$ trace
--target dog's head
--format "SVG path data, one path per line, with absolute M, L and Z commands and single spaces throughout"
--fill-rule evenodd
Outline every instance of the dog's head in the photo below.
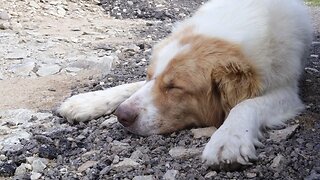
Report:
M 147 72 L 147 80 L 144 86 L 119 106 L 115 113 L 118 117 L 119 122 L 127 129 L 136 134 L 144 135 L 168 133 L 189 127 L 220 126 L 230 110 L 234 106 L 245 99 L 253 97 L 259 94 L 261 88 L 258 74 L 255 69 L 246 58 L 241 51 L 240 47 L 225 41 L 198 35 L 189 34 L 183 35 L 170 37 L 156 46 L 153 53 L 152 61 Z

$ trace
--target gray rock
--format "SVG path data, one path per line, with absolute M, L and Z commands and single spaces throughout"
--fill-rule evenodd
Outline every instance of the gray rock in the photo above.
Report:
M 113 167 L 110 167 L 114 170 L 119 172 L 120 171 L 129 171 L 136 168 L 140 167 L 141 165 L 133 160 L 129 158 L 123 158 L 125 159 L 117 164 L 111 166 Z
M 15 176 L 21 176 L 26 174 L 28 170 L 32 170 L 30 169 L 32 168 L 30 164 L 27 164 L 23 163 L 18 167 L 16 168 L 15 172 Z
M 29 76 L 34 69 L 36 65 L 36 63 L 34 62 L 26 62 L 26 63 L 18 65 L 16 65 L 13 67 L 11 69 L 12 72 L 20 76 Z
M 275 130 L 271 131 L 269 135 L 270 135 L 270 139 L 276 142 L 281 142 L 279 141 L 285 140 L 291 137 L 299 126 L 298 124 L 294 125 L 288 127 L 284 129 L 279 130 Z
M 82 70 L 81 68 L 73 67 L 68 67 L 64 69 L 68 72 L 69 72 L 73 73 L 71 72 L 75 73 L 73 72 L 78 72 Z
M 34 1 L 32 1 L 29 3 L 29 7 L 30 6 L 34 8 L 39 9 L 40 8 L 39 4 Z
M 205 175 L 205 178 L 212 179 L 213 179 L 213 177 L 217 176 L 217 172 L 215 171 L 211 171 Z
M 5 78 L 5 77 L 1 71 L 0 73 L 0 80 L 4 80 Z
M 43 175 L 40 173 L 36 172 L 32 172 L 30 178 L 31 180 L 35 180 L 40 179 L 40 177 Z
M 203 148 L 193 148 L 187 149 L 183 147 L 176 147 L 172 148 L 169 152 L 170 156 L 172 156 L 174 158 L 183 159 L 197 156 L 201 154 L 203 150 Z
M 42 173 L 43 171 L 47 166 L 46 164 L 48 164 L 48 160 L 43 158 L 35 158 L 32 163 L 32 170 L 33 172 L 37 172 Z
M 191 131 L 193 134 L 194 138 L 209 137 L 211 137 L 213 133 L 218 129 L 214 127 L 206 127 L 208 128 L 203 128 L 191 129 Z
M 100 127 L 105 128 L 106 127 L 110 127 L 112 124 L 117 123 L 118 120 L 117 119 L 115 116 L 111 116 L 111 117 L 107 119 L 102 123 L 101 123 Z
M 130 158 L 131 159 L 137 161 L 143 157 L 143 153 L 139 150 L 134 151 L 131 155 Z
M 6 30 L 10 28 L 10 23 L 8 22 L 0 22 L 0 30 Z
M 0 14 L 0 19 L 5 20 L 9 20 L 10 18 L 9 14 L 5 11 L 1 11 Z
M 1 154 L 0 157 L 0 161 L 4 161 L 8 159 L 7 158 L 4 154 Z
M 84 163 L 77 169 L 79 171 L 77 172 L 81 172 L 80 173 L 88 169 L 89 168 L 90 168 L 98 163 L 97 161 L 88 161 Z
M 136 176 L 131 180 L 155 180 L 155 178 L 151 175 L 147 175 L 149 176 Z
M 130 148 L 130 145 L 128 143 L 124 143 L 117 141 L 113 141 L 112 144 L 111 151 L 116 152 L 114 153 L 118 153 L 126 149 Z
M 52 75 L 56 74 L 60 72 L 61 68 L 59 65 L 53 64 L 55 65 L 43 65 L 39 68 L 37 72 L 36 71 L 37 75 L 38 75 L 42 77 L 45 76 Z
M 284 161 L 285 159 L 283 155 L 279 154 L 273 159 L 271 166 L 270 164 L 270 167 L 275 170 L 279 170 L 279 168 Z
M 117 155 L 115 155 L 113 159 L 112 163 L 115 164 L 119 163 L 120 159 L 121 158 Z
M 175 170 L 169 170 L 164 174 L 163 179 L 166 180 L 175 180 L 177 175 L 178 175 L 179 171 Z
M 247 172 L 246 175 L 247 178 L 251 179 L 256 177 L 258 175 L 254 172 Z

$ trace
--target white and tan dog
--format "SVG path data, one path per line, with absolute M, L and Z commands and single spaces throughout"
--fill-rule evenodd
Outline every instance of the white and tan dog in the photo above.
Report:
M 303 66 L 303 61 L 311 41 L 312 31 L 308 14 L 301 0 L 211 0 L 204 5 L 190 18 L 178 24 L 171 35 L 157 45 L 154 49 L 151 64 L 148 69 L 146 81 L 122 85 L 102 91 L 92 92 L 76 95 L 66 100 L 59 109 L 59 113 L 70 121 L 86 121 L 112 112 L 116 109 L 115 113 L 120 123 L 128 130 L 135 134 L 144 135 L 167 133 L 190 127 L 216 126 L 220 128 L 212 136 L 203 153 L 203 158 L 210 165 L 232 164 L 236 163 L 245 164 L 250 164 L 250 160 L 256 159 L 255 146 L 260 145 L 261 128 L 281 125 L 286 120 L 292 118 L 303 109 L 303 105 L 298 96 L 298 82 Z

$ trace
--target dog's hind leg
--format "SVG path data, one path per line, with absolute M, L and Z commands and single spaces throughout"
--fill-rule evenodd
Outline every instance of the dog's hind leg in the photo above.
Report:
M 142 81 L 133 83 L 121 85 L 104 90 L 85 93 L 80 94 L 73 96 L 69 98 L 61 104 L 61 106 L 57 109 L 57 113 L 66 118 L 70 123 L 77 122 L 82 122 L 86 121 L 105 115 L 112 113 L 118 106 L 121 103 L 127 99 L 141 87 L 142 87 L 145 81 Z

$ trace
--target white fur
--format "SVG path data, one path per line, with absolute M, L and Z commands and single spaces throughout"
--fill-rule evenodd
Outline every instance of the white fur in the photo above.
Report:
M 260 128 L 278 126 L 288 119 L 293 117 L 302 110 L 303 106 L 297 94 L 297 84 L 303 66 L 302 60 L 308 47 L 311 42 L 312 32 L 310 20 L 302 1 L 298 0 L 211 0 L 201 7 L 194 16 L 180 23 L 175 27 L 174 31 L 182 31 L 188 27 L 192 27 L 195 33 L 215 38 L 220 38 L 239 45 L 245 54 L 261 75 L 264 93 L 261 97 L 245 100 L 234 107 L 223 124 L 212 136 L 203 153 L 203 159 L 210 165 L 229 164 L 237 162 L 241 164 L 250 164 L 250 159 L 256 159 L 255 146 L 259 144 Z M 89 93 L 72 97 L 61 106 L 59 112 L 69 120 L 76 120 L 81 121 L 100 116 L 110 112 L 133 93 L 132 97 L 123 102 L 139 107 L 139 118 L 133 127 L 129 127 L 130 131 L 141 134 L 150 133 L 157 133 L 157 110 L 151 101 L 153 81 L 149 81 L 138 91 L 133 94 L 143 83 L 133 88 L 126 86 L 115 87 L 118 90 L 108 90 L 97 93 Z M 156 64 L 154 78 L 164 70 L 174 56 L 188 47 L 180 47 L 175 40 L 160 49 Z M 112 105 L 106 107 L 107 103 Z
M 173 58 L 178 54 L 189 49 L 190 47 L 191 46 L 187 45 L 182 46 L 179 42 L 178 40 L 170 43 L 164 47 L 160 50 L 159 49 L 158 56 L 154 58 L 159 62 L 156 67 L 155 70 L 154 74 L 152 78 L 154 79 L 155 78 L 163 72 Z

